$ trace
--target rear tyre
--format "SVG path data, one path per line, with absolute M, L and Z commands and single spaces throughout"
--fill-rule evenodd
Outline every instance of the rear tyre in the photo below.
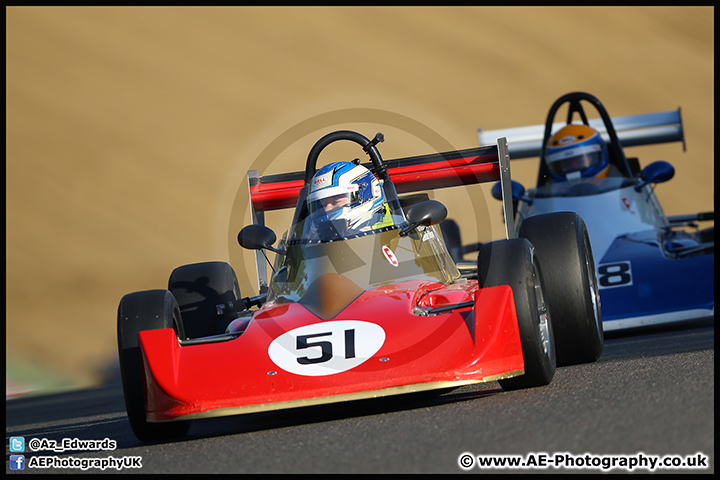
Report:
M 179 338 L 184 338 L 183 327 L 178 306 L 172 294 L 166 290 L 151 290 L 127 294 L 122 298 L 118 308 L 117 330 L 119 359 L 124 398 L 129 421 L 134 434 L 141 441 L 155 441 L 181 437 L 188 432 L 190 421 L 180 421 L 164 423 L 151 423 L 146 420 L 144 369 L 138 341 L 139 331 L 147 330 L 173 328 Z
M 545 305 L 542 276 L 536 261 L 532 244 L 523 238 L 495 241 L 482 245 L 478 257 L 478 277 L 481 288 L 501 285 L 510 285 L 513 291 L 526 373 L 520 376 L 499 380 L 501 387 L 506 390 L 513 390 L 550 384 L 556 369 L 555 345 L 551 318 Z
M 220 319 L 217 314 L 216 305 L 231 301 L 235 301 L 241 298 L 239 285 L 234 269 L 227 262 L 204 262 L 177 267 L 171 274 L 168 284 L 168 289 L 175 297 L 179 306 L 187 338 L 195 338 L 222 334 L 230 320 L 226 319 Z
M 557 349 L 557 365 L 562 366 L 593 362 L 601 356 L 604 338 L 599 295 L 595 267 L 589 239 L 585 223 L 579 215 L 573 212 L 556 212 L 526 218 L 522 223 L 518 233 L 520 237 L 528 239 L 535 248 L 545 284 L 545 295 L 549 309 L 552 313 Z

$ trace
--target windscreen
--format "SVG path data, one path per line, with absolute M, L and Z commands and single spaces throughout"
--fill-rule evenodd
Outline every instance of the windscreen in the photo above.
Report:
M 399 236 L 400 229 L 396 226 L 388 226 L 357 233 L 350 237 L 342 237 L 337 231 L 329 233 L 321 231 L 328 226 L 309 225 L 310 217 L 294 226 L 279 243 L 285 250 L 285 255 L 277 255 L 268 300 L 299 301 L 314 281 L 325 274 L 336 274 L 348 279 L 363 290 L 407 280 L 427 280 L 448 284 L 459 278 L 460 274 L 445 247 L 438 226 L 420 227 L 404 237 Z

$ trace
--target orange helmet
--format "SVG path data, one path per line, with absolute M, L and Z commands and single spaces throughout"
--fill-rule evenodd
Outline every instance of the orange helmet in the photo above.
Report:
M 586 125 L 570 124 L 557 131 L 550 139 L 546 147 L 545 161 L 551 177 L 557 181 L 564 181 L 568 179 L 568 174 L 578 171 L 583 178 L 606 176 L 609 168 L 609 162 L 607 148 L 601 135 L 594 129 Z

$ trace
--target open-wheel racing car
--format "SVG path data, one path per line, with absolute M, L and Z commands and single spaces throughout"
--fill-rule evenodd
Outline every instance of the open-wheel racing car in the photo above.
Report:
M 238 240 L 242 247 L 256 250 L 259 291 L 257 296 L 241 297 L 235 272 L 227 262 L 207 262 L 180 266 L 170 274 L 168 288 L 125 294 L 118 307 L 118 346 L 125 403 L 132 430 L 144 442 L 186 435 L 192 419 L 267 411 L 425 391 L 443 392 L 462 385 L 497 380 L 505 390 L 542 386 L 552 381 L 557 366 L 594 361 L 602 354 L 603 336 L 594 263 L 584 224 L 578 215 L 565 213 L 543 216 L 519 238 L 508 228 L 508 238 L 481 245 L 476 262 L 453 262 L 437 225 L 448 215 L 444 205 L 417 191 L 499 180 L 510 189 L 509 160 L 505 139 L 491 146 L 384 161 L 377 148 L 381 133 L 370 139 L 354 131 L 341 130 L 324 135 L 311 149 L 304 172 L 262 176 L 248 172 L 253 223 L 239 231 Z M 335 141 L 354 141 L 368 154 L 370 161 L 335 162 L 316 169 L 320 151 Z M 296 207 L 291 226 L 275 247 L 276 234 L 264 224 L 264 211 Z M 560 245 L 565 256 L 550 267 L 561 272 L 562 281 L 545 282 L 541 258 L 556 254 L 551 245 Z M 272 274 L 267 281 L 266 252 L 275 252 Z M 561 302 L 554 296 L 563 298 L 566 307 L 557 314 L 548 305 Z M 509 195 L 507 222 L 512 225 Z
M 625 156 L 624 147 L 682 141 L 684 147 L 684 137 L 680 110 L 612 118 L 597 98 L 585 92 L 573 92 L 561 97 L 551 106 L 544 125 L 479 131 L 479 145 L 493 143 L 498 136 L 508 139 L 511 160 L 540 156 L 537 185 L 527 191 L 517 182 L 512 182 L 512 194 L 519 234 L 550 212 L 571 211 L 579 213 L 586 223 L 597 265 L 597 274 L 605 332 L 714 317 L 714 227 L 698 229 L 696 222 L 714 220 L 714 212 L 666 217 L 654 192 L 653 184 L 669 181 L 674 175 L 674 167 L 666 161 L 654 161 L 641 169 L 637 158 Z M 566 122 L 554 122 L 556 113 L 567 104 Z M 600 118 L 587 118 L 583 104 L 593 106 Z M 499 199 L 504 198 L 497 183 L 492 194 Z M 553 282 L 548 276 L 555 273 L 544 270 L 545 282 Z

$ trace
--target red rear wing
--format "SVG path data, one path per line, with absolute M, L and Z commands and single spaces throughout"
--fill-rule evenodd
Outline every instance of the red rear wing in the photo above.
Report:
M 500 180 L 500 157 L 497 144 L 483 147 L 383 161 L 398 194 L 404 193 L 480 183 Z M 304 172 L 261 176 L 255 171 L 248 173 L 252 209 L 256 212 L 292 208 L 296 206 L 300 191 L 304 185 Z M 372 164 L 368 163 L 363 165 L 372 169 Z

